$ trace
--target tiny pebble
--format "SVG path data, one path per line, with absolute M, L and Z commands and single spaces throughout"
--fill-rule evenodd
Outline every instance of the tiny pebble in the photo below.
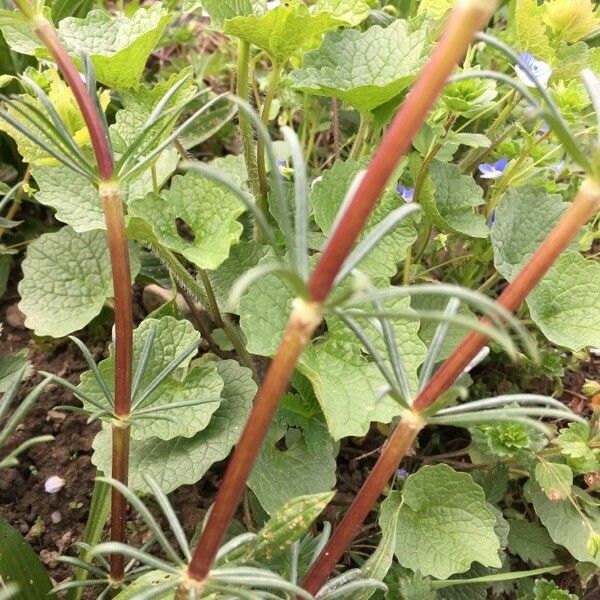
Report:
M 62 516 L 60 512 L 58 511 L 54 511 L 50 516 L 51 521 L 55 524 L 59 523 L 62 519 Z
M 58 492 L 63 488 L 65 484 L 65 480 L 59 476 L 53 475 L 46 480 L 44 484 L 44 488 L 46 492 L 50 494 L 54 494 Z

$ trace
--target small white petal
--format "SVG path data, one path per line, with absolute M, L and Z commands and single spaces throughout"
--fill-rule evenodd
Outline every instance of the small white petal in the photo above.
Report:
M 545 88 L 547 87 L 549 79 L 552 73 L 552 67 L 547 63 L 540 60 L 533 60 L 530 66 L 530 69 L 535 79 Z M 530 77 L 519 65 L 515 65 L 515 70 L 518 76 L 525 85 L 529 87 L 535 87 L 535 82 Z
M 58 511 L 54 511 L 50 516 L 51 521 L 55 524 L 59 523 L 62 519 L 62 516 L 60 512 Z
M 590 348 L 590 354 L 595 357 L 600 357 L 600 348 L 595 347 L 591 347 L 593 348 Z
M 313 187 L 324 178 L 323 177 L 322 175 L 317 177 L 311 182 L 311 188 Z
M 44 484 L 44 488 L 46 492 L 50 494 L 54 494 L 58 492 L 63 488 L 65 484 L 65 480 L 59 476 L 53 475 L 46 480 Z

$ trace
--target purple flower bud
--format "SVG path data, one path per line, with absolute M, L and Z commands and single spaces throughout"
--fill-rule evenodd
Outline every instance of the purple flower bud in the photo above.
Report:
M 59 492 L 63 488 L 65 484 L 65 480 L 57 475 L 53 475 L 46 480 L 44 484 L 44 488 L 47 493 L 51 494 L 55 494 Z
M 495 221 L 496 215 L 496 211 L 494 210 L 487 221 L 487 227 L 491 229 Z
M 409 472 L 402 468 L 401 468 L 397 470 L 396 473 L 397 478 L 402 479 L 406 479 L 410 474 Z

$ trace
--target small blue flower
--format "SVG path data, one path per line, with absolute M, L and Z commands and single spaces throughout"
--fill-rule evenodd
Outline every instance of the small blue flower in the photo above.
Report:
M 545 88 L 547 87 L 549 79 L 552 73 L 552 69 L 550 65 L 542 60 L 537 60 L 531 53 L 527 52 L 520 55 L 519 58 L 531 73 L 533 77 L 533 80 L 525 69 L 521 68 L 518 64 L 514 66 L 516 72 L 518 76 L 525 85 L 529 87 L 536 87 L 535 80 Z
M 496 211 L 494 210 L 487 221 L 487 227 L 491 229 L 495 221 L 496 217 Z
M 414 188 L 410 187 L 406 187 L 399 183 L 396 188 L 397 194 L 405 201 L 403 202 L 409 203 L 413 202 L 414 198 Z
M 555 175 L 557 176 L 561 174 L 564 169 L 565 165 L 565 160 L 561 159 L 552 169 Z
M 481 178 L 488 179 L 496 179 L 502 176 L 507 165 L 509 161 L 505 158 L 502 158 L 497 161 L 493 163 L 484 163 L 479 165 L 478 169 L 480 173 Z
M 401 468 L 396 471 L 396 477 L 400 479 L 406 479 L 410 474 L 409 472 L 402 468 Z
M 287 161 L 282 159 L 280 159 L 276 161 L 277 166 L 281 168 L 287 166 Z

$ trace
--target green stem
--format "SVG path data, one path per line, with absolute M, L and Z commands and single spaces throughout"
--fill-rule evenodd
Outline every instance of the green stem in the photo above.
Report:
M 477 290 L 478 293 L 483 293 L 487 291 L 493 287 L 501 279 L 501 275 L 497 272 L 494 272 Z
M 17 212 L 24 195 L 24 188 L 28 183 L 31 177 L 31 171 L 29 166 L 28 166 L 24 176 L 23 181 L 19 189 L 15 193 L 12 203 L 6 215 L 6 219 L 11 220 L 14 218 Z M 6 233 L 6 229 L 0 227 L 0 238 Z
M 350 159 L 358 159 L 362 154 L 366 139 L 369 126 L 368 120 L 361 114 L 360 118 L 359 127 L 352 147 L 350 153 Z
M 555 574 L 565 570 L 564 565 L 551 565 L 553 566 L 544 567 L 536 569 L 503 573 L 499 573 L 485 576 L 466 579 L 453 579 L 433 581 L 430 584 L 433 590 L 443 589 L 457 585 L 466 585 L 482 583 L 491 583 L 503 581 L 511 581 L 524 578 L 532 577 L 547 573 L 551 573 Z
M 239 125 L 245 163 L 248 175 L 248 179 L 251 192 L 257 200 L 260 196 L 260 189 L 258 175 L 258 169 L 251 123 L 247 114 L 243 111 L 239 111 Z M 240 39 L 238 49 L 238 56 L 237 95 L 243 100 L 248 101 L 249 97 L 249 54 L 250 48 L 249 43 Z M 260 235 L 260 229 L 256 227 L 257 235 Z
M 498 115 L 486 131 L 486 136 L 491 139 L 507 120 L 519 101 L 519 97 L 516 91 L 512 91 L 509 95 L 505 106 Z M 480 160 L 481 151 L 477 148 L 472 148 L 458 164 L 458 168 L 464 173 L 471 171 Z M 504 138 L 512 132 L 512 128 L 509 128 L 508 131 L 501 135 L 495 142 L 494 147 L 498 145 Z M 484 156 L 491 150 L 486 148 L 487 153 Z
M 265 150 L 263 141 L 259 138 L 257 146 L 257 160 L 259 187 L 259 195 L 258 204 L 264 215 L 268 217 L 268 188 L 266 172 Z M 272 71 L 267 90 L 265 100 L 263 104 L 261 118 L 266 127 L 269 122 L 269 116 L 273 100 L 275 96 L 279 82 L 283 66 L 275 59 L 273 59 L 272 66 Z M 277 168 L 273 164 L 270 168 Z
M 195 279 L 185 268 L 172 252 L 160 244 L 152 244 L 151 249 L 166 266 L 180 284 L 208 310 L 213 321 L 221 326 L 237 353 L 241 363 L 252 371 L 254 379 L 258 380 L 258 373 L 252 357 L 247 350 L 244 339 L 239 331 L 219 308 L 209 279 L 205 272 L 200 270 L 199 274 L 203 280 L 204 290 Z

